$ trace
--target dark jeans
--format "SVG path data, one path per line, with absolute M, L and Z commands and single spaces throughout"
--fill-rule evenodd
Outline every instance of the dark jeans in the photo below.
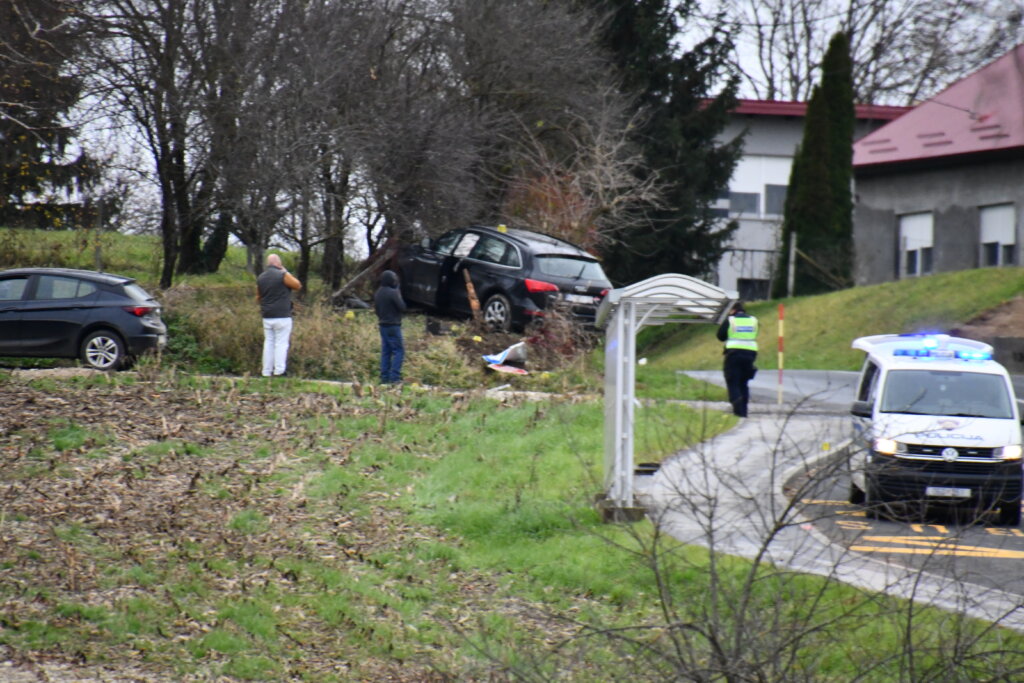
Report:
M 726 352 L 723 370 L 730 403 L 732 404 L 734 414 L 746 418 L 749 399 L 748 381 L 753 378 L 756 372 L 754 365 L 757 355 L 755 351 L 735 349 Z
M 396 383 L 401 381 L 401 371 L 404 358 L 404 346 L 401 325 L 379 325 L 381 340 L 381 351 L 380 378 L 382 383 Z

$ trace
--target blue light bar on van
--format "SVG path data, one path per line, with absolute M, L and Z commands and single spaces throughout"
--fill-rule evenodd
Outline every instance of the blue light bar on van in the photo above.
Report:
M 980 351 L 956 351 L 956 358 L 967 360 L 992 360 L 992 353 Z
M 952 351 L 945 349 L 921 348 L 900 348 L 893 351 L 893 356 L 900 356 L 922 358 L 955 358 L 963 360 L 991 360 L 992 356 L 991 352 L 962 350 Z

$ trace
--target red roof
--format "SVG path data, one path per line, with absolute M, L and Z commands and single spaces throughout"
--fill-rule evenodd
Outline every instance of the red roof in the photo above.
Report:
M 854 146 L 854 166 L 858 167 L 1003 150 L 1024 147 L 1024 43 L 973 74 L 955 83 L 937 95 L 914 108 L 908 113 L 860 139 Z
M 805 116 L 807 106 L 806 102 L 740 99 L 732 113 L 768 116 Z M 859 104 L 855 106 L 856 118 L 862 120 L 892 120 L 909 111 L 911 107 Z

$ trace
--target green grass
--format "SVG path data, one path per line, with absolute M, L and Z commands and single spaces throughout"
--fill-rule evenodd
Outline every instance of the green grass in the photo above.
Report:
M 67 431 L 75 448 L 64 451 L 47 425 L 27 426 L 9 437 L 80 470 L 91 486 L 77 488 L 56 526 L 38 517 L 33 497 L 9 495 L 2 528 L 24 541 L 0 547 L 1 644 L 26 656 L 83 657 L 110 667 L 137 661 L 168 676 L 228 677 L 233 680 L 376 680 L 397 672 L 441 673 L 455 679 L 489 678 L 512 666 L 538 679 L 620 680 L 632 670 L 666 665 L 665 620 L 700 623 L 739 647 L 729 655 L 756 667 L 755 654 L 789 647 L 790 677 L 843 681 L 866 670 L 864 681 L 898 679 L 907 613 L 901 601 L 689 547 L 664 537 L 647 521 L 625 526 L 601 524 L 592 496 L 603 489 L 603 408 L 600 401 L 499 402 L 414 390 L 358 397 L 338 387 L 288 380 L 261 394 L 272 382 L 188 378 L 170 373 L 151 386 L 130 383 L 89 386 L 55 380 L 45 391 L 71 404 L 87 395 L 94 406 L 136 404 L 158 394 L 169 423 L 194 430 L 173 440 L 162 440 L 163 423 L 138 420 L 100 445 L 95 422 Z M 922 666 L 938 667 L 954 633 L 979 639 L 959 646 L 979 655 L 978 675 L 1014 665 L 1024 647 L 1020 637 L 936 610 L 918 608 L 914 636 Z M 637 408 L 637 458 L 658 459 L 731 424 L 732 417 L 704 414 L 674 402 L 648 402 Z M 47 469 L 20 485 L 16 460 L 6 486 L 31 486 L 32 494 L 54 502 L 67 484 Z M 700 637 L 690 647 L 713 656 Z M 32 391 L 10 378 L 11 390 Z

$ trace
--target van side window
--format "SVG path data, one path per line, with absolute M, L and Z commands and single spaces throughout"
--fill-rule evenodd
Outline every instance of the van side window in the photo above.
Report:
M 876 392 L 878 375 L 878 366 L 869 359 L 866 359 L 862 373 L 861 382 L 859 387 L 857 399 L 863 401 L 873 401 Z

